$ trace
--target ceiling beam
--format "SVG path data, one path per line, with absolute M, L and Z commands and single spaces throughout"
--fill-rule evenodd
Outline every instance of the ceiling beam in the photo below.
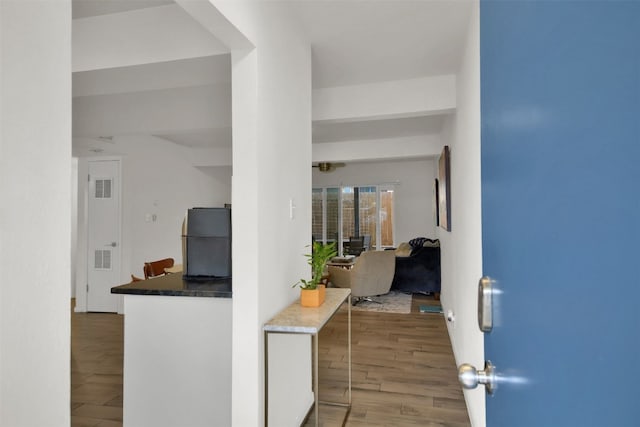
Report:
M 73 137 L 86 137 L 109 136 L 123 134 L 154 134 L 159 135 L 180 132 L 187 132 L 196 129 L 225 128 L 231 125 L 231 88 L 226 84 L 179 88 L 98 96 L 73 97 Z
M 456 82 L 454 74 L 438 76 L 404 80 L 317 89 L 313 91 L 313 120 L 338 122 L 371 120 L 410 117 L 449 113 L 456 109 Z
M 421 135 L 401 138 L 380 139 L 364 141 L 357 141 L 330 143 L 318 143 L 312 145 L 312 162 L 336 162 L 363 161 L 410 158 L 425 158 L 437 156 L 442 149 L 442 141 L 439 135 Z

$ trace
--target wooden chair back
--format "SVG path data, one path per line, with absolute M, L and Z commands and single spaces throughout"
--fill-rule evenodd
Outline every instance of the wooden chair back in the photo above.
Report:
M 143 270 L 144 271 L 145 279 L 162 275 L 166 274 L 164 269 L 174 266 L 174 258 L 166 258 L 160 260 L 149 262 L 145 262 Z

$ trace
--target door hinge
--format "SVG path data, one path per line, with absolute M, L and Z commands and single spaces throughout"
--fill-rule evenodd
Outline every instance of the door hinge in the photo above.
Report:
M 89 290 L 89 285 L 87 282 L 86 287 L 86 291 L 88 294 Z
M 88 173 L 88 182 L 90 182 L 90 176 Z

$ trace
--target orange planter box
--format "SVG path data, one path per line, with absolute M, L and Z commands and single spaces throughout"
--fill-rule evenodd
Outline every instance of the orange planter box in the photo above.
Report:
M 320 285 L 314 290 L 309 290 L 301 289 L 300 298 L 301 305 L 305 307 L 319 307 L 324 302 L 326 293 L 324 285 Z

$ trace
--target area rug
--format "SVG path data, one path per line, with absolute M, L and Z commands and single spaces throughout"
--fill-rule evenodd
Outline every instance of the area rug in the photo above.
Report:
M 364 311 L 390 313 L 398 313 L 407 314 L 411 312 L 412 295 L 394 291 L 392 291 L 387 294 L 379 296 L 372 297 L 372 299 L 380 303 L 366 301 L 362 301 L 352 307 L 352 311 Z

